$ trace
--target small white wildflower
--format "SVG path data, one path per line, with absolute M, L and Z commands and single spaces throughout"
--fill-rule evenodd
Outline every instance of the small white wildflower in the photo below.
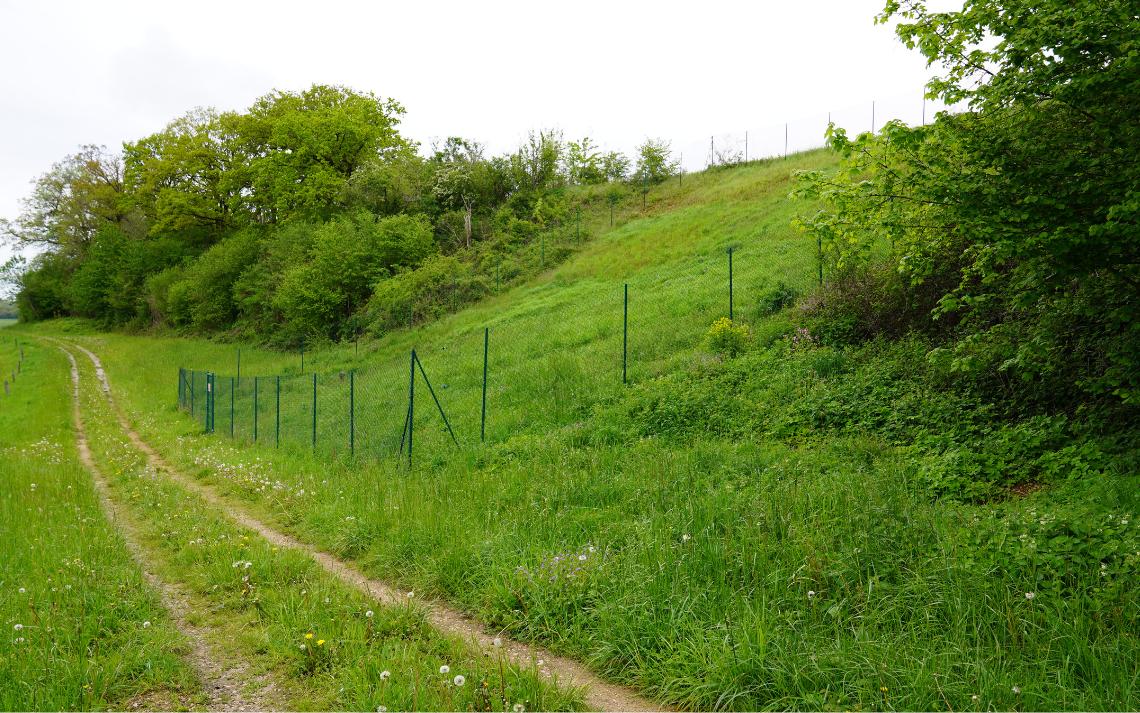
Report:
M 1012 687 L 1012 692 L 1015 694 L 1020 694 L 1021 690 L 1018 686 L 1017 687 L 1016 685 Z
M 456 675 L 453 680 L 454 685 L 460 687 L 464 685 L 466 678 L 462 675 Z
M 22 594 L 26 593 L 26 589 L 24 587 L 20 587 L 18 590 L 19 593 Z
M 407 598 L 411 599 L 415 597 L 415 595 L 414 591 L 411 591 L 407 592 Z
M 587 556 L 584 554 L 580 554 L 578 557 L 579 561 L 585 561 L 587 560 Z
M 21 636 L 22 637 L 17 637 L 14 641 L 15 644 L 21 644 L 25 642 L 25 638 Z
M 327 597 L 324 600 L 325 605 L 330 603 L 330 599 L 331 598 Z
M 978 701 L 979 697 L 976 693 L 971 696 L 971 700 L 975 702 Z
M 690 540 L 691 539 L 691 535 L 687 533 L 686 533 L 682 535 L 682 542 L 686 542 Z
M 387 709 L 388 710 L 385 706 L 381 705 L 377 707 L 377 713 L 387 713 Z
M 1034 592 L 1026 592 L 1024 596 L 1026 600 L 1030 600 L 1030 601 L 1034 599 L 1036 595 Z
M 501 638 L 497 637 L 495 637 L 492 643 L 494 647 L 501 647 L 503 642 Z
M 151 626 L 151 622 L 149 621 L 144 621 L 142 625 L 144 629 L 145 628 L 149 628 Z
M 390 671 L 386 670 L 385 670 L 381 672 L 380 676 L 381 680 L 385 681 L 389 679 L 391 675 Z
M 515 703 L 512 709 L 514 713 L 525 713 L 525 706 L 520 703 Z
M 374 617 L 374 612 L 371 610 L 369 610 L 365 612 L 365 616 L 370 619 Z
M 812 599 L 816 596 L 816 592 L 813 590 L 809 590 L 807 594 L 808 598 Z
M 24 629 L 24 625 L 19 623 L 18 623 L 14 625 L 14 630 L 17 631 L 21 631 Z
M 305 650 L 307 649 L 307 645 L 303 643 L 302 642 L 299 646 L 299 647 L 301 650 Z
M 442 665 L 439 670 L 440 674 L 447 675 L 450 671 L 450 667 L 447 665 Z
M 544 664 L 545 663 L 543 659 L 539 659 L 536 663 L 537 666 L 543 666 Z

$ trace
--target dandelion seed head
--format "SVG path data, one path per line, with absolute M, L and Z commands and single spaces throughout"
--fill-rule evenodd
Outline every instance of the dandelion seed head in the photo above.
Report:
M 149 621 L 144 621 L 142 624 L 143 628 L 148 628 L 151 626 L 151 622 Z
M 446 664 L 441 666 L 439 670 L 440 674 L 447 675 L 450 671 L 450 667 Z
M 17 591 L 21 594 L 25 594 L 26 593 L 26 589 L 24 587 L 20 587 Z
M 390 671 L 386 670 L 385 670 L 381 672 L 380 676 L 381 680 L 385 681 L 389 679 L 391 675 Z
M 14 630 L 17 631 L 22 631 L 25 625 L 18 623 L 14 625 Z
M 374 612 L 371 610 L 367 610 L 365 613 L 366 618 L 370 619 L 374 617 Z
M 808 598 L 812 599 L 816 596 L 816 592 L 813 590 L 809 590 L 807 594 Z
M 501 638 L 497 637 L 495 637 L 492 643 L 494 647 L 501 647 L 503 642 Z
M 512 709 L 514 713 L 525 713 L 525 707 L 522 703 L 517 703 L 513 705 Z
M 464 676 L 460 674 L 455 676 L 453 680 L 454 685 L 460 687 L 464 685 L 466 680 Z
M 1018 686 L 1014 685 L 1011 690 L 1015 694 L 1020 694 L 1021 690 Z
M 1034 599 L 1036 595 L 1035 592 L 1026 592 L 1024 596 L 1026 600 L 1030 600 L 1030 601 Z

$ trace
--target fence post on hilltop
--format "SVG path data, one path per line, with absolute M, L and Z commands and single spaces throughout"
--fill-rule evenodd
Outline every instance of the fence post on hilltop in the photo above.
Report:
M 349 437 L 350 455 L 354 455 L 355 437 L 355 387 L 354 380 L 355 370 L 349 371 L 349 384 L 350 388 L 349 399 Z
M 195 391 L 196 386 L 195 381 L 196 372 L 191 369 L 190 390 L 190 410 L 192 417 L 196 416 Z
M 253 440 L 255 444 L 258 440 L 258 377 L 254 376 L 253 401 Z
M 627 365 L 628 343 L 628 283 L 624 283 L 624 289 L 623 312 L 623 354 L 622 377 L 622 384 L 627 383 Z
M 315 451 L 317 442 L 317 374 L 313 372 L 312 379 L 313 390 L 312 403 L 312 447 Z
M 485 431 L 487 398 L 488 362 L 489 344 L 489 328 L 485 327 L 484 342 L 482 393 L 481 424 L 481 442 L 485 440 Z
M 276 383 L 275 406 L 275 447 L 279 447 L 280 437 L 280 408 L 281 378 L 278 374 L 275 379 Z
M 727 250 L 728 256 L 728 273 L 729 295 L 729 317 L 730 321 L 734 321 L 734 305 L 733 282 L 733 258 L 734 248 L 730 246 Z
M 234 436 L 235 408 L 234 410 L 235 398 L 235 377 L 230 377 L 230 423 L 229 434 L 232 440 Z

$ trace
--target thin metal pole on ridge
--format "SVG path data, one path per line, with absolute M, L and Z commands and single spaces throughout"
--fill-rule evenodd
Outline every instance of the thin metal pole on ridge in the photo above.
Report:
M 234 377 L 230 377 L 230 423 L 229 434 L 232 440 L 234 436 L 234 428 L 235 414 L 234 403 L 235 399 L 234 395 L 235 391 L 235 381 Z
M 312 410 L 312 447 L 315 451 L 317 442 L 317 374 L 313 372 L 312 379 L 313 387 Z
M 258 439 L 258 377 L 254 376 L 253 403 L 253 438 L 255 444 Z
M 354 455 L 355 439 L 355 386 L 354 382 L 355 370 L 349 372 L 350 399 L 349 397 L 349 437 L 350 455 Z

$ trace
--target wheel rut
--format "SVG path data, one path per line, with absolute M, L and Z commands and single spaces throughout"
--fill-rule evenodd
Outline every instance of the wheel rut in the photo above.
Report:
M 190 647 L 186 657 L 201 683 L 206 701 L 206 709 L 212 711 L 257 711 L 282 710 L 275 697 L 276 685 L 264 675 L 254 680 L 256 685 L 250 690 L 249 666 L 243 662 L 221 662 L 206 642 L 207 628 L 193 624 L 190 619 L 192 607 L 189 597 L 181 587 L 163 580 L 155 574 L 135 522 L 112 497 L 109 483 L 94 459 L 88 440 L 80 402 L 80 373 L 74 354 L 60 346 L 69 361 L 72 386 L 73 423 L 80 460 L 91 476 L 96 494 L 105 517 L 118 531 L 123 538 L 127 548 L 149 586 L 156 592 L 176 627 L 185 637 Z M 141 708 L 146 706 L 146 698 L 138 702 Z
M 501 640 L 503 650 L 510 661 L 521 666 L 537 665 L 540 671 L 562 685 L 584 689 L 585 702 L 592 711 L 662 711 L 667 709 L 627 687 L 605 681 L 576 660 L 554 654 L 543 648 L 512 640 L 499 633 L 489 631 L 478 621 L 440 601 L 421 600 L 431 624 L 443 633 L 460 637 L 483 649 L 490 648 L 497 637 Z M 330 573 L 381 603 L 391 605 L 406 602 L 411 593 L 369 577 L 351 564 L 266 524 L 218 493 L 215 489 L 172 466 L 137 433 L 114 398 L 109 380 L 98 356 L 80 345 L 68 343 L 83 352 L 92 363 L 102 390 L 123 431 L 135 447 L 146 456 L 152 468 L 167 475 L 173 482 L 198 495 L 238 525 L 254 531 L 273 544 L 305 553 Z

